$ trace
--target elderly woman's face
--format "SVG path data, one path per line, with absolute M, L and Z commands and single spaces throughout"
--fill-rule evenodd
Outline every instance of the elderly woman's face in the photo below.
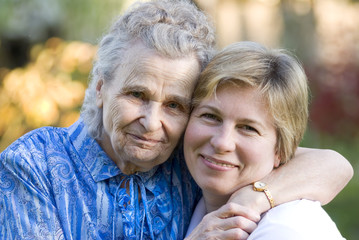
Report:
M 276 131 L 273 123 L 273 119 L 266 110 L 266 105 L 261 96 L 259 91 L 251 87 L 238 87 L 231 85 L 225 85 L 218 88 L 216 97 L 203 100 L 199 105 L 192 113 L 186 131 L 184 139 L 184 149 L 186 162 L 192 175 L 201 188 L 212 193 L 222 196 L 227 196 L 231 194 L 239 188 L 262 178 L 270 172 L 274 166 L 278 166 L 279 160 L 276 155 L 275 147 L 276 141 Z
M 146 48 L 140 43 L 127 52 L 127 60 L 118 67 L 111 82 L 100 82 L 97 87 L 97 106 L 103 109 L 104 137 L 99 143 L 125 174 L 129 174 L 139 171 L 147 171 L 167 160 L 177 144 L 185 128 L 188 119 L 190 108 L 190 102 L 195 83 L 200 71 L 199 63 L 192 55 L 185 58 L 171 59 L 165 58 Z

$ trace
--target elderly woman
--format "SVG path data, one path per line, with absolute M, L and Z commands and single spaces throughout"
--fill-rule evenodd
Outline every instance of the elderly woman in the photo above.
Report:
M 0 155 L 0 223 L 0 239 L 182 239 L 187 228 L 193 209 L 200 196 L 200 190 L 191 177 L 182 158 L 182 153 L 176 147 L 185 129 L 189 116 L 192 93 L 198 76 L 211 58 L 215 43 L 214 31 L 205 14 L 188 1 L 173 1 L 159 0 L 138 3 L 123 14 L 115 23 L 99 44 L 97 60 L 94 64 L 91 81 L 87 90 L 80 119 L 68 128 L 43 127 L 30 132 L 13 143 Z M 268 181 L 273 192 L 288 188 L 286 197 L 278 197 L 277 202 L 306 197 L 312 197 L 323 202 L 328 201 L 339 192 L 351 176 L 351 168 L 347 161 L 334 152 L 318 151 L 307 151 L 296 159 L 293 167 L 283 168 L 284 173 L 291 175 L 292 171 L 302 171 L 303 175 L 292 180 L 299 182 L 311 178 L 318 184 L 305 183 L 294 191 L 284 182 L 275 183 L 283 174 L 273 174 L 273 181 Z M 256 212 L 267 207 L 261 194 L 250 198 L 248 202 L 259 202 L 253 206 Z M 340 168 L 344 170 L 334 177 L 315 174 L 322 171 L 332 173 Z M 234 201 L 248 195 L 245 189 L 238 192 Z M 312 172 L 307 170 L 301 163 L 311 166 Z M 327 190 L 316 194 L 317 187 Z M 329 162 L 324 167 L 322 162 Z
M 204 215 L 211 212 L 187 239 L 215 239 L 219 236 L 231 239 L 244 239 L 248 236 L 246 232 L 233 226 L 225 226 L 225 221 L 242 221 L 250 233 L 255 226 L 239 216 L 225 216 L 226 207 L 223 207 L 235 191 L 252 183 L 255 190 L 264 190 L 272 209 L 267 212 L 259 223 L 258 227 L 247 239 L 292 239 L 343 239 L 335 225 L 318 203 L 307 200 L 299 200 L 280 205 L 275 207 L 275 199 L 260 181 L 274 169 L 285 164 L 292 159 L 305 131 L 308 117 L 308 92 L 307 79 L 303 69 L 296 59 L 283 50 L 269 50 L 258 44 L 250 42 L 241 42 L 230 45 L 218 54 L 214 58 L 202 73 L 194 93 L 194 107 L 184 137 L 184 154 L 189 170 L 203 193 L 203 199 L 198 205 L 189 232 L 193 229 Z M 220 216 L 227 220 L 217 221 Z M 247 216 L 248 212 L 243 211 L 243 216 Z M 232 204 L 232 209 L 237 207 Z

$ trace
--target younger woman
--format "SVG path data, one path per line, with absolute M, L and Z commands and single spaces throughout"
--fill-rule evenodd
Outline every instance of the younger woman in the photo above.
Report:
M 308 89 L 306 76 L 301 66 L 296 59 L 283 50 L 269 50 L 258 44 L 249 42 L 239 42 L 231 45 L 218 54 L 202 73 L 194 95 L 194 109 L 188 124 L 184 139 L 184 150 L 186 162 L 191 173 L 203 192 L 203 198 L 198 205 L 190 226 L 188 239 L 239 239 L 245 239 L 256 226 L 249 220 L 251 213 L 243 209 L 241 214 L 245 217 L 226 216 L 228 205 L 223 207 L 235 191 L 252 183 L 254 190 L 261 191 L 265 194 L 272 209 L 263 215 L 257 227 L 248 239 L 274 239 L 278 240 L 299 239 L 343 239 L 333 222 L 317 202 L 306 200 L 298 200 L 275 206 L 275 199 L 263 182 L 259 182 L 275 168 L 287 163 L 294 156 L 305 131 L 308 117 Z M 243 231 L 231 226 L 231 222 L 242 221 Z M 206 213 L 210 213 L 203 220 L 199 222 Z

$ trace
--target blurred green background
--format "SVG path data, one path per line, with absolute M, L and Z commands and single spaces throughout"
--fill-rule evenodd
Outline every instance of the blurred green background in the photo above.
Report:
M 96 50 L 97 41 L 108 28 L 115 17 L 131 4 L 131 0 L 0 0 L 0 152 L 13 141 L 28 131 L 45 125 L 70 126 L 78 117 Z M 271 47 L 284 47 L 295 53 L 303 63 L 309 78 L 312 95 L 310 110 L 311 112 L 309 126 L 302 145 L 317 148 L 327 148 L 337 150 L 350 161 L 356 172 L 359 162 L 359 0 L 196 0 L 196 4 L 210 15 L 217 28 L 219 49 L 235 41 L 248 40 L 256 41 Z M 355 175 L 347 186 L 331 203 L 324 207 L 337 224 L 344 237 L 350 240 L 359 239 L 359 210 L 357 206 L 359 198 L 359 177 Z

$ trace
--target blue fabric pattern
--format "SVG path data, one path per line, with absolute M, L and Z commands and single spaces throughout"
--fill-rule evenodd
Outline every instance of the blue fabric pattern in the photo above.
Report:
M 123 175 L 120 170 L 95 141 L 87 134 L 87 130 L 81 119 L 69 128 L 60 128 L 46 127 L 35 130 L 25 135 L 16 141 L 0 154 L 0 239 L 158 239 L 183 239 L 194 207 L 200 196 L 200 190 L 191 177 L 185 165 L 182 151 L 178 151 L 166 162 L 148 172 L 141 172 L 131 175 Z

